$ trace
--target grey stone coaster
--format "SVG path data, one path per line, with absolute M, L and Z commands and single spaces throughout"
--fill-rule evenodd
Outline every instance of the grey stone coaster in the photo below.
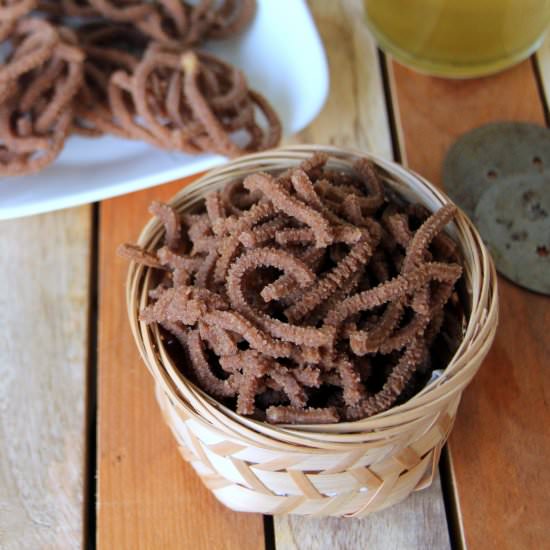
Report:
M 550 294 L 550 131 L 545 128 L 525 123 L 497 123 L 483 126 L 464 135 L 452 146 L 445 160 L 443 178 L 447 193 L 473 220 L 494 257 L 499 272 L 521 286 L 540 293 Z

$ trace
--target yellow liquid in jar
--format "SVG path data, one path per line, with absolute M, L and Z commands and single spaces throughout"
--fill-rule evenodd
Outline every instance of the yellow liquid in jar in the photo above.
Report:
M 550 20 L 550 0 L 364 0 L 367 22 L 381 47 L 406 65 L 431 74 L 458 78 L 478 76 L 499 71 L 527 57 L 541 44 Z

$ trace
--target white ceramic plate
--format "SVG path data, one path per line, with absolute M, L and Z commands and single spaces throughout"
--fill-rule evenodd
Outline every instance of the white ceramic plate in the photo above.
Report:
M 94 139 L 73 136 L 68 140 L 62 153 L 53 165 L 35 175 L 22 177 L 0 178 L 0 219 L 12 218 L 74 206 L 142 189 L 192 174 L 223 163 L 224 157 L 208 154 L 197 156 L 163 152 L 140 142 L 124 140 L 110 136 Z M 302 129 L 315 117 L 324 104 L 329 88 L 327 63 L 322 44 L 304 0 L 258 0 L 258 6 L 254 21 L 244 34 L 232 40 L 208 44 L 208 49 L 245 70 L 251 86 L 265 95 L 281 117 L 285 136 Z

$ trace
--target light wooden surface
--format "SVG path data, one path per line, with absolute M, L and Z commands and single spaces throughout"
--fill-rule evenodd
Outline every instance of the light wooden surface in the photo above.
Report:
M 153 199 L 166 200 L 183 186 L 185 182 L 178 182 L 102 202 L 100 213 L 100 255 L 98 381 L 98 479 L 97 506 L 97 545 L 100 550 L 199 549 L 223 549 L 256 550 L 264 545 L 263 522 L 261 515 L 238 514 L 230 511 L 217 502 L 178 452 L 175 441 L 165 425 L 154 397 L 153 381 L 140 358 L 130 332 L 126 311 L 124 288 L 128 263 L 115 255 L 120 242 L 135 241 L 148 216 L 147 208 Z
M 407 500 L 395 506 L 363 519 L 347 519 L 329 518 L 317 519 L 286 516 L 276 520 L 276 550 L 352 550 L 359 549 L 408 550 L 420 549 L 440 550 L 450 547 L 447 525 L 441 507 L 441 489 L 438 477 L 430 489 L 412 494 Z
M 309 5 L 326 51 L 330 69 L 330 92 L 322 112 L 310 125 L 299 134 L 285 141 L 289 143 L 320 143 L 352 147 L 363 148 L 390 160 L 393 155 L 390 129 L 388 121 L 387 108 L 380 68 L 377 48 L 363 21 L 362 0 L 341 0 L 328 2 L 324 0 L 309 0 Z
M 58 549 L 80 548 L 83 541 L 83 474 L 84 464 L 87 338 L 90 242 L 90 206 L 20 220 L 0 222 L 0 546 L 1 550 Z
M 525 291 L 500 277 L 500 324 L 495 342 L 482 368 L 464 395 L 449 445 L 454 484 L 466 547 L 473 549 L 525 549 L 549 547 L 548 520 L 550 516 L 550 477 L 545 474 L 550 456 L 550 409 L 548 405 L 550 382 L 547 369 L 550 355 L 550 298 Z M 396 64 L 392 65 L 393 95 L 401 126 L 400 131 L 408 165 L 436 183 L 441 183 L 441 166 L 447 148 L 462 133 L 488 122 L 502 120 L 517 120 L 545 124 L 544 113 L 531 59 L 497 76 L 464 82 L 446 81 L 419 75 Z

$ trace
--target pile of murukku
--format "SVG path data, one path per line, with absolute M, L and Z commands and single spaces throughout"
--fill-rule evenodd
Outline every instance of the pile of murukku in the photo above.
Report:
M 129 139 L 141 140 L 163 149 L 194 154 L 212 152 L 231 157 L 270 148 L 278 144 L 281 136 L 281 126 L 278 116 L 264 97 L 250 88 L 243 72 L 209 53 L 193 49 L 205 40 L 226 38 L 242 31 L 250 21 L 255 7 L 255 0 L 235 0 L 187 2 L 170 0 L 157 0 L 153 2 L 93 0 L 6 0 L 0 3 L 0 38 L 4 58 L 0 73 L 0 175 L 21 175 L 37 172 L 54 161 L 71 132 L 93 137 L 110 134 Z
M 59 154 L 70 131 L 73 117 L 73 101 L 82 84 L 84 55 L 77 46 L 75 33 L 67 27 L 54 28 L 48 23 L 39 19 L 24 18 L 16 22 L 10 35 L 12 48 L 7 61 L 0 68 L 0 175 L 14 175 L 35 172 L 50 164 Z
M 118 253 L 155 270 L 156 280 L 150 293 L 150 302 L 140 313 L 141 321 L 160 324 L 166 346 L 184 375 L 213 397 L 242 414 L 273 423 L 330 423 L 361 419 L 383 411 L 410 398 L 426 384 L 434 369 L 444 369 L 462 337 L 463 314 L 456 284 L 463 274 L 458 246 L 444 230 L 455 214 L 455 206 L 447 205 L 432 214 L 420 204 L 409 204 L 387 187 L 374 165 L 367 158 L 357 161 L 352 172 L 339 172 L 329 168 L 327 155 L 317 153 L 297 167 L 278 173 L 257 173 L 229 181 L 223 189 L 207 195 L 201 208 L 179 215 L 172 207 L 155 201 L 150 210 L 164 226 L 164 241 L 154 253 L 132 245 L 122 245 Z

